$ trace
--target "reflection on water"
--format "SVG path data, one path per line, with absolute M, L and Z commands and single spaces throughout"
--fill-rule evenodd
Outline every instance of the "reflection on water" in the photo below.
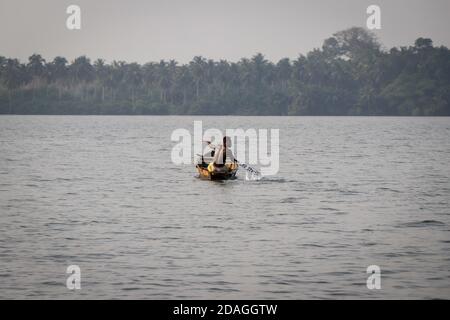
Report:
M 209 298 L 213 299 L 270 298 L 450 298 L 450 214 L 449 209 L 450 179 L 450 118 L 338 118 L 212 117 L 128 117 L 0 116 L 0 298 Z M 205 128 L 280 128 L 280 173 L 257 181 L 247 181 L 243 170 L 238 180 L 220 183 L 198 180 L 194 166 L 175 167 L 170 160 L 171 145 L 170 134 L 175 128 L 192 128 L 194 120 L 201 120 Z M 66 267 L 72 264 L 80 265 L 82 273 L 82 290 L 73 292 L 66 289 Z M 379 264 L 382 271 L 382 290 L 371 291 L 366 288 L 366 267 Z

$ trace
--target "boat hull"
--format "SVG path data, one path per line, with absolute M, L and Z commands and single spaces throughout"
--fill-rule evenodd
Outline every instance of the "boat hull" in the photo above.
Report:
M 198 172 L 201 179 L 210 180 L 227 180 L 236 179 L 236 175 L 238 168 L 237 166 L 233 166 L 230 168 L 224 168 L 224 170 L 213 170 L 211 173 L 206 166 L 198 165 L 196 167 Z

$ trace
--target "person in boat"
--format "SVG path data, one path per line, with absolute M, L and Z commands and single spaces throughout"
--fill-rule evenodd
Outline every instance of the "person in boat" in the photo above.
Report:
M 213 149 L 210 150 L 202 154 L 200 159 L 201 161 L 201 165 L 205 167 L 207 167 L 210 162 L 212 162 L 212 160 L 214 157 L 215 150 Z M 206 161 L 208 160 L 210 160 L 211 161 Z M 206 160 L 205 159 L 206 157 Z
M 236 166 L 237 161 L 234 157 L 231 147 L 232 143 L 230 137 L 226 136 L 223 139 L 223 144 L 218 146 L 214 151 L 214 155 L 213 160 L 208 167 L 208 171 L 212 172 L 215 168 L 222 169 L 226 166 L 229 170 L 232 166 Z

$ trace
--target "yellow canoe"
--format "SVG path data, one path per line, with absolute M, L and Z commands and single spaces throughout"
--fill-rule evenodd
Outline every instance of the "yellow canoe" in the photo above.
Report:
M 205 163 L 200 163 L 196 165 L 199 175 L 200 179 L 213 180 L 225 180 L 236 179 L 236 174 L 238 170 L 238 164 L 234 163 L 226 164 L 222 167 L 215 167 L 214 165 Z

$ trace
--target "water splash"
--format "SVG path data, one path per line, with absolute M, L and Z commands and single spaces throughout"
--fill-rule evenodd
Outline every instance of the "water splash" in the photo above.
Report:
M 261 174 L 260 174 L 256 172 L 250 171 L 246 171 L 246 181 L 258 181 L 262 179 L 262 178 Z

